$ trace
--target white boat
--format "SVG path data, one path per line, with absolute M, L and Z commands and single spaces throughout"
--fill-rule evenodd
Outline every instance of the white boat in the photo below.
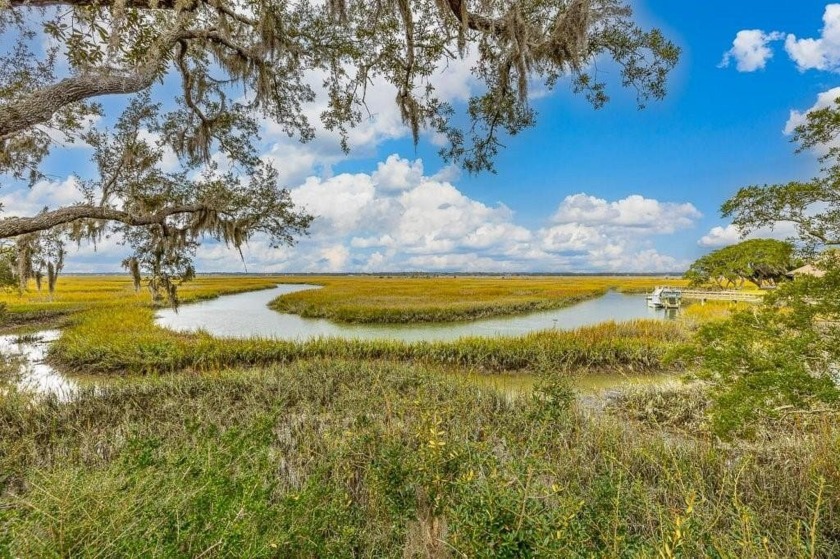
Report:
M 654 308 L 679 308 L 681 304 L 682 293 L 679 289 L 667 287 L 656 287 L 652 294 L 648 295 L 646 298 L 648 306 Z

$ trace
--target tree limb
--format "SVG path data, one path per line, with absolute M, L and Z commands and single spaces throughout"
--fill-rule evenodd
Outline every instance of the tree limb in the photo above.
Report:
M 507 24 L 502 21 L 466 11 L 462 5 L 463 0 L 446 0 L 446 3 L 457 20 L 463 25 L 465 24 L 469 29 L 483 33 L 498 34 L 502 34 Z
M 7 137 L 38 124 L 49 121 L 55 113 L 70 104 L 105 95 L 137 93 L 150 87 L 159 73 L 161 64 L 166 60 L 167 54 L 180 39 L 190 37 L 191 33 L 184 29 L 186 17 L 180 13 L 173 24 L 148 50 L 146 61 L 136 67 L 133 73 L 124 74 L 105 72 L 100 73 L 92 72 L 66 78 L 52 85 L 39 89 L 20 99 L 0 107 L 0 138 Z
M 171 31 L 162 36 L 155 47 L 150 50 L 146 63 L 131 74 L 123 75 L 88 73 L 64 79 L 54 84 L 35 91 L 23 98 L 0 108 L 0 138 L 6 138 L 35 125 L 46 122 L 58 111 L 69 104 L 105 95 L 137 93 L 151 86 L 158 73 L 160 64 L 165 58 L 164 53 L 169 52 L 177 43 L 191 39 L 200 39 L 214 42 L 235 52 L 240 56 L 260 64 L 265 63 L 260 56 L 225 37 L 214 29 L 206 30 L 192 30 L 182 29 L 180 18 Z M 190 91 L 184 92 L 189 97 Z M 181 56 L 186 53 L 182 50 Z
M 0 220 L 0 238 L 9 238 L 21 235 L 49 229 L 61 225 L 84 219 L 96 219 L 120 222 L 132 226 L 142 226 L 156 224 L 162 224 L 167 217 L 180 214 L 194 213 L 212 209 L 203 205 L 193 204 L 192 205 L 172 206 L 151 214 L 135 215 L 125 211 L 100 206 L 82 205 L 76 205 L 42 213 L 35 216 L 26 218 L 12 217 Z
M 156 71 L 149 69 L 129 75 L 111 75 L 85 74 L 64 79 L 55 84 L 35 91 L 26 97 L 3 107 L 0 113 L 0 137 L 7 137 L 35 125 L 49 121 L 56 112 L 69 104 L 104 95 L 136 93 L 150 86 L 155 78 Z
M 117 3 L 112 0 L 9 0 L 9 6 L 12 8 L 20 8 L 31 7 L 42 8 L 58 6 L 97 7 L 110 7 Z M 125 0 L 125 7 L 139 9 L 174 9 L 178 0 Z

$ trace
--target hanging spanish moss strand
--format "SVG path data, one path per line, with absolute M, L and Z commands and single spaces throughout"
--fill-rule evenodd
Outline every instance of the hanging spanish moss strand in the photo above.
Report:
M 573 0 L 562 17 L 557 19 L 551 31 L 550 39 L 547 43 L 545 55 L 550 57 L 559 65 L 567 66 L 575 72 L 583 71 L 583 65 L 588 61 L 589 43 L 589 32 L 595 22 L 593 21 L 594 11 L 590 0 Z
M 122 264 L 128 269 L 133 281 L 133 285 L 135 292 L 139 292 L 141 288 L 141 283 L 142 279 L 141 274 L 139 261 L 135 257 L 131 257 Z
M 66 252 L 64 246 L 63 233 L 57 229 L 18 236 L 15 241 L 15 267 L 19 290 L 23 293 L 27 289 L 29 280 L 33 278 L 37 290 L 42 291 L 44 277 L 47 277 L 47 286 L 51 295 L 53 293 L 57 277 L 63 268 Z
M 48 290 L 51 296 L 53 294 L 55 289 L 57 278 L 57 274 L 55 266 L 51 261 L 47 265 Z
M 16 245 L 17 253 L 16 257 L 18 284 L 18 288 L 21 293 L 27 291 L 28 280 L 33 276 L 32 263 L 32 235 L 22 235 L 16 239 Z
M 410 127 L 414 143 L 418 144 L 422 119 L 420 106 L 413 94 L 411 89 L 414 82 L 414 77 L 416 58 L 415 50 L 414 23 L 410 4 L 410 0 L 397 0 L 398 9 L 404 26 L 406 56 L 404 73 L 405 77 L 397 97 L 397 101 L 400 111 L 402 120 Z

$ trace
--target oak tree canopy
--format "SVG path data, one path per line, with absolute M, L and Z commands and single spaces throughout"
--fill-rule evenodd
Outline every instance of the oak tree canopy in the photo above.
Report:
M 690 280 L 692 286 L 714 285 L 719 288 L 742 287 L 747 280 L 759 287 L 775 286 L 777 281 L 785 279 L 786 275 L 794 266 L 794 248 L 792 244 L 774 239 L 752 239 L 716 250 L 700 258 L 692 264 L 684 277 Z
M 619 84 L 635 92 L 639 105 L 664 97 L 667 75 L 677 62 L 679 49 L 657 30 L 644 30 L 635 23 L 629 6 L 619 0 L 0 0 L 0 177 L 32 184 L 45 177 L 44 162 L 50 152 L 75 141 L 90 145 L 95 172 L 78 178 L 85 202 L 29 215 L 0 218 L 0 239 L 61 227 L 75 240 L 96 239 L 107 233 L 121 236 L 135 251 L 125 266 L 156 279 L 163 293 L 172 293 L 177 279 L 192 275 L 191 255 L 202 238 L 214 238 L 238 248 L 255 234 L 265 234 L 275 246 L 288 244 L 307 229 L 311 218 L 293 204 L 275 169 L 260 157 L 257 140 L 265 119 L 304 143 L 313 139 L 317 127 L 302 110 L 320 95 L 328 100 L 319 125 L 340 135 L 343 150 L 349 150 L 348 130 L 370 116 L 365 93 L 375 83 L 387 82 L 396 92 L 394 101 L 416 142 L 424 129 L 448 139 L 441 155 L 473 173 L 490 169 L 504 138 L 535 124 L 535 114 L 527 93 L 534 82 L 551 89 L 564 78 L 597 109 L 609 100 L 603 76 L 618 75 Z M 469 53 L 480 86 L 461 114 L 436 94 L 434 80 L 446 63 Z M 162 159 L 171 152 L 178 158 L 177 170 L 163 170 Z

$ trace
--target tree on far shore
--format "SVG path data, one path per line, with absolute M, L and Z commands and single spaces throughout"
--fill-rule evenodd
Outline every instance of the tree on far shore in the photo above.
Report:
M 785 278 L 787 273 L 799 262 L 794 258 L 794 247 L 791 243 L 770 239 L 752 239 L 716 250 L 702 257 L 693 263 L 685 275 L 691 286 L 705 286 L 712 285 L 722 289 L 733 287 L 741 288 L 747 280 L 760 288 L 774 285 Z

